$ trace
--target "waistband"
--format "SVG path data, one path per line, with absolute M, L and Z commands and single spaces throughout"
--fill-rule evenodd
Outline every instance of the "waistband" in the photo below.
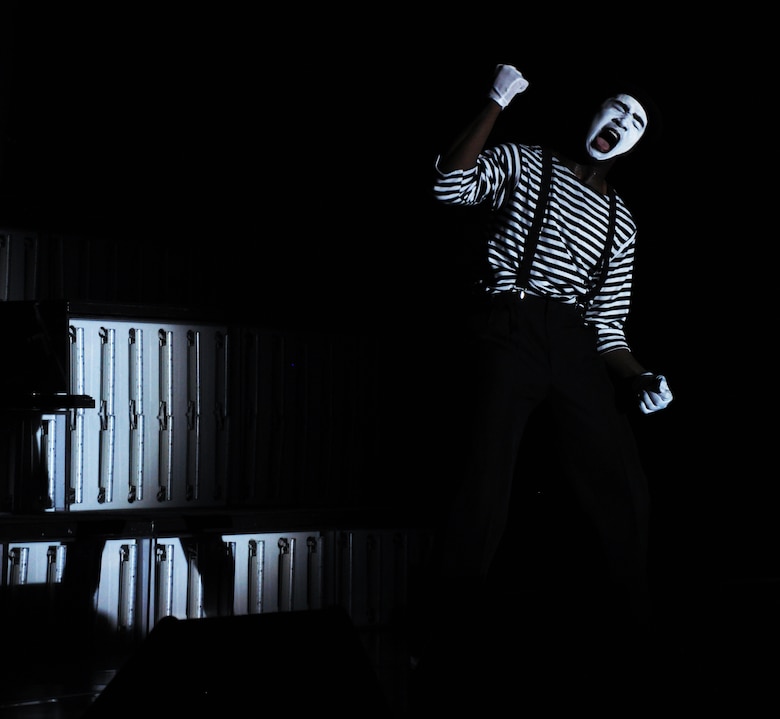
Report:
M 490 303 L 511 303 L 520 302 L 534 304 L 543 304 L 553 307 L 563 309 L 568 312 L 575 313 L 579 318 L 584 318 L 586 309 L 585 304 L 576 301 L 574 302 L 548 297 L 543 295 L 535 294 L 527 290 L 521 289 L 508 290 L 494 293 L 486 293 L 482 296 Z

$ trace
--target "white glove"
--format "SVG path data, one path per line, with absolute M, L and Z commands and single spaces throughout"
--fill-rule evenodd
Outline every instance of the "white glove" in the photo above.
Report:
M 639 401 L 639 409 L 644 414 L 649 414 L 665 408 L 672 401 L 673 396 L 666 379 L 663 375 L 655 375 L 649 371 L 637 378 L 635 386 Z
M 507 106 L 516 95 L 522 93 L 528 87 L 529 83 L 514 66 L 501 64 L 497 66 L 493 84 L 489 94 L 489 97 L 500 105 L 503 110 Z

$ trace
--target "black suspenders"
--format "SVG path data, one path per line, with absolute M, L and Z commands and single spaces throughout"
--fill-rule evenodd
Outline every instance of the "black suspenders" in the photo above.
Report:
M 542 166 L 541 183 L 536 212 L 526 240 L 524 252 L 517 272 L 514 291 L 523 295 L 530 270 L 531 260 L 535 251 L 539 236 L 547 203 L 552 172 L 552 154 L 546 147 L 542 152 Z M 608 192 L 610 202 L 609 221 L 605 245 L 596 270 L 599 274 L 597 281 L 586 294 L 578 297 L 576 305 L 583 311 L 600 289 L 606 278 L 606 268 L 613 238 L 616 220 L 616 198 L 614 190 L 610 185 Z
M 546 209 L 552 172 L 552 153 L 545 148 L 542 152 L 542 169 L 540 190 L 537 205 L 537 209 L 525 243 L 524 251 L 518 269 L 515 282 L 515 291 L 524 293 L 526 281 L 530 272 L 531 259 L 534 254 L 540 233 L 544 214 Z

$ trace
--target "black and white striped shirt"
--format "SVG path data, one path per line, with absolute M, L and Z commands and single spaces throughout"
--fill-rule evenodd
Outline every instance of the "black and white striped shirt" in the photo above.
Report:
M 441 172 L 436 162 L 437 179 L 434 184 L 434 196 L 443 203 L 455 205 L 475 205 L 488 203 L 492 211 L 488 239 L 488 258 L 493 277 L 488 292 L 500 292 L 512 290 L 528 232 L 533 220 L 541 186 L 542 147 L 507 143 L 483 151 L 473 169 Z M 609 196 L 602 195 L 583 183 L 557 158 L 553 158 L 553 171 L 544 220 L 525 289 L 529 292 L 572 304 L 585 295 L 599 276 L 598 268 L 609 225 Z M 631 299 L 635 242 L 637 229 L 631 214 L 621 198 L 617 196 L 615 231 L 605 280 L 587 307 L 585 318 L 598 332 L 597 350 L 603 352 L 628 347 L 624 329 Z

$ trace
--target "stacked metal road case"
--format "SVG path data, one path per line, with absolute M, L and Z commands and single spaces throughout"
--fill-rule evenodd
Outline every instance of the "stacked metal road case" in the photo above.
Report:
M 8 342 L 4 357 L 3 388 L 12 410 L 27 411 L 34 422 L 37 409 L 39 426 L 28 428 L 26 434 L 39 440 L 31 453 L 19 452 L 32 460 L 13 477 L 3 504 L 13 511 L 141 510 L 162 507 L 223 507 L 226 501 L 228 437 L 228 328 L 224 325 L 193 320 L 171 310 L 155 312 L 148 308 L 61 302 L 1 302 L 0 311 Z M 46 486 L 31 493 L 29 486 L 46 477 Z M 73 406 L 72 397 L 90 398 L 91 402 Z
M 380 529 L 270 530 L 268 517 L 261 529 L 256 517 L 231 520 L 233 527 L 223 526 L 177 518 L 136 521 L 125 518 L 119 521 L 97 523 L 91 528 L 69 519 L 49 524 L 43 532 L 41 522 L 14 527 L 16 539 L 5 537 L 2 546 L 5 568 L 2 585 L 13 589 L 6 596 L 19 599 L 25 592 L 45 594 L 48 599 L 70 588 L 89 598 L 88 607 L 83 607 L 108 635 L 131 639 L 143 637 L 162 617 L 186 619 L 318 609 L 335 604 L 345 609 L 358 627 L 385 625 L 403 604 L 407 590 L 407 563 L 422 550 L 407 530 Z M 14 616 L 19 620 L 30 613 L 30 605 L 24 601 L 13 604 Z M 33 623 L 45 622 L 45 615 L 39 615 Z M 78 576 L 78 588 L 69 585 Z
M 26 462 L 7 474 L 11 483 L 0 487 L 0 509 L 13 512 L 40 511 L 57 512 L 272 506 L 359 506 L 372 501 L 371 491 L 382 493 L 376 482 L 367 479 L 376 445 L 375 367 L 371 339 L 335 333 L 271 330 L 188 315 L 184 310 L 161 310 L 138 306 L 60 302 L 0 302 L 0 316 L 5 338 L 0 385 L 4 406 L 18 418 L 27 410 L 26 437 L 18 439 L 13 456 Z

